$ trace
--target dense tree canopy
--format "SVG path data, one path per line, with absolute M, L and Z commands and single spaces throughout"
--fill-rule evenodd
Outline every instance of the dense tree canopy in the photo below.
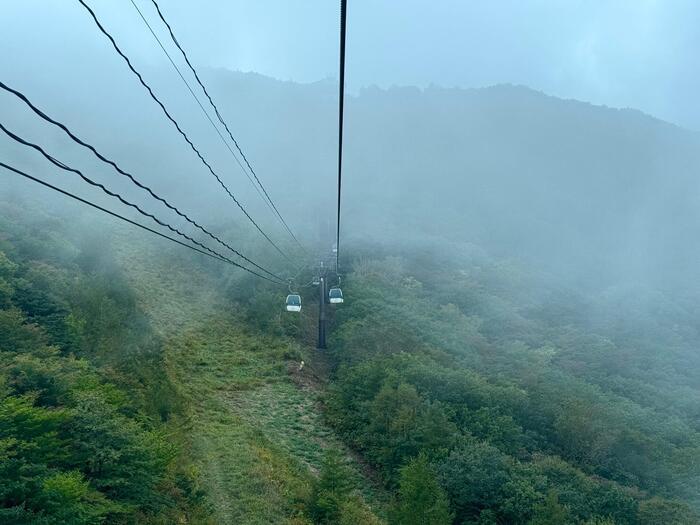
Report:
M 0 267 L 0 481 L 0 522 L 11 524 L 63 524 L 132 523 L 137 516 L 143 523 L 163 521 L 180 507 L 196 507 L 198 495 L 177 493 L 177 484 L 184 488 L 190 483 L 186 474 L 175 467 L 176 444 L 166 437 L 162 424 L 177 408 L 176 399 L 166 393 L 170 386 L 157 365 L 161 358 L 159 344 L 139 310 L 126 282 L 113 267 L 91 263 L 89 254 L 61 238 L 45 239 L 47 245 L 38 250 L 23 238 L 21 227 L 14 224 L 10 232 L 18 237 L 0 242 Z M 54 254 L 48 261 L 44 253 Z
M 337 368 L 325 402 L 328 420 L 383 473 L 386 486 L 401 486 L 404 469 L 415 461 L 428 462 L 447 498 L 456 523 L 594 523 L 644 524 L 698 521 L 697 508 L 698 466 L 691 458 L 700 454 L 700 434 L 693 411 L 680 396 L 668 407 L 659 400 L 683 384 L 693 391 L 695 380 L 686 374 L 685 364 L 697 370 L 698 358 L 693 352 L 693 333 L 667 338 L 662 329 L 643 341 L 637 335 L 648 319 L 622 319 L 614 325 L 579 316 L 591 299 L 571 292 L 558 300 L 577 304 L 552 304 L 547 290 L 519 298 L 523 284 L 481 261 L 482 274 L 467 279 L 458 267 L 445 267 L 438 276 L 419 262 L 364 259 L 355 264 L 355 272 L 348 280 L 347 295 L 352 298 L 336 316 L 333 354 Z M 656 309 L 654 323 L 662 325 L 661 316 L 685 316 L 687 326 L 693 326 L 692 311 Z M 617 299 L 602 305 L 598 297 L 596 307 L 614 313 Z M 552 317 L 552 312 L 570 312 L 563 318 Z M 628 366 L 614 362 L 623 358 Z

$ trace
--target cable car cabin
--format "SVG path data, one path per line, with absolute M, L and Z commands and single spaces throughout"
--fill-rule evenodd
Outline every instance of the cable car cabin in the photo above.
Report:
M 292 312 L 300 312 L 301 308 L 301 296 L 297 294 L 289 294 L 286 299 L 286 310 Z
M 341 289 L 337 287 L 329 289 L 329 302 L 332 304 L 344 303 L 343 297 L 343 295 Z

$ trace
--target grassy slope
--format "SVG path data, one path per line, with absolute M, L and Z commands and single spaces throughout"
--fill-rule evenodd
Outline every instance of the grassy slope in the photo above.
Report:
M 168 372 L 189 405 L 189 417 L 184 430 L 191 460 L 198 471 L 212 508 L 215 523 L 305 523 L 300 516 L 300 502 L 308 494 L 313 473 L 319 468 L 324 449 L 330 446 L 342 448 L 341 443 L 321 421 L 316 392 L 311 382 L 300 379 L 296 364 L 285 360 L 284 354 L 296 342 L 250 332 L 218 291 L 215 283 L 203 273 L 194 273 L 170 259 L 156 256 L 155 249 L 133 244 L 133 238 L 123 238 L 118 254 L 156 330 L 166 340 Z M 374 484 L 363 478 L 360 466 L 347 456 L 355 475 L 356 485 L 376 513 L 383 514 L 385 497 Z

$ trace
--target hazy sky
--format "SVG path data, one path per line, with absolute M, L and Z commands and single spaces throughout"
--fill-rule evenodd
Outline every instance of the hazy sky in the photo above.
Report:
M 620 107 L 633 107 L 669 121 L 700 131 L 700 28 L 700 1 L 688 0 L 349 0 L 349 18 L 347 80 L 352 90 L 369 85 L 431 85 L 477 87 L 500 83 L 523 84 L 553 95 Z M 307 82 L 337 76 L 338 1 L 327 0 L 160 0 L 161 7 L 196 64 L 256 72 L 279 78 Z M 106 41 L 99 35 L 77 0 L 2 0 L 3 14 L 0 18 L 0 60 L 31 62 L 39 57 L 51 60 L 58 74 L 67 49 L 80 49 L 81 54 L 104 49 Z M 137 59 L 156 65 L 164 62 L 163 56 L 128 0 L 89 0 L 108 27 Z M 135 0 L 159 29 L 150 0 Z

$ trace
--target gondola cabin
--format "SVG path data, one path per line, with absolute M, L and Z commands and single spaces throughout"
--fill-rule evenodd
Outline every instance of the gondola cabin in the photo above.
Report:
M 343 295 L 341 289 L 337 287 L 329 289 L 329 302 L 332 304 L 337 304 L 342 303 L 344 302 L 343 297 Z
M 301 296 L 297 294 L 289 294 L 286 299 L 286 310 L 292 312 L 301 312 Z

